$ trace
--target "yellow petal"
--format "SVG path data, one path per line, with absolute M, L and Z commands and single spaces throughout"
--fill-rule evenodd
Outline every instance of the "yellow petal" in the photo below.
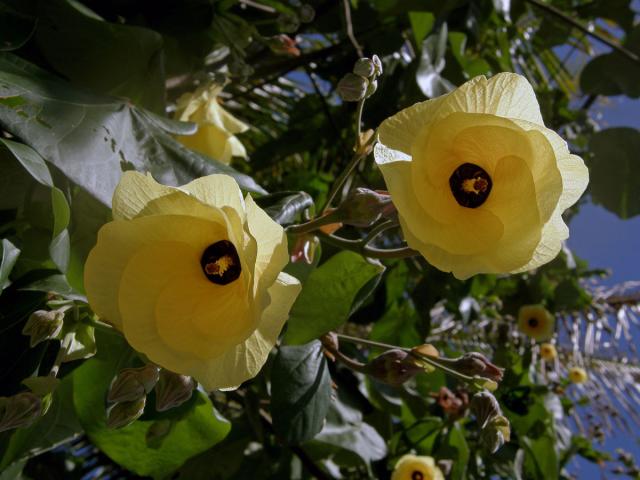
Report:
M 208 362 L 195 365 L 190 373 L 201 383 L 206 390 L 223 389 L 232 389 L 236 388 L 245 381 L 257 375 L 266 361 L 269 353 L 277 341 L 280 332 L 289 314 L 290 309 L 301 289 L 299 281 L 288 274 L 280 273 L 275 283 L 269 288 L 270 302 L 263 314 L 257 329 L 247 340 L 215 359 Z
M 412 144 L 424 126 L 428 123 L 438 121 L 454 112 L 485 113 L 513 119 L 519 119 L 541 125 L 543 122 L 533 88 L 524 77 L 511 73 L 500 73 L 488 80 L 483 76 L 476 77 L 450 93 L 434 99 L 419 103 L 405 109 L 384 121 L 378 129 L 380 141 L 389 148 L 410 154 Z
M 201 249 L 184 243 L 164 242 L 154 244 L 136 253 L 129 262 L 123 274 L 120 289 L 119 304 L 123 319 L 125 336 L 135 348 L 140 349 L 140 338 L 147 339 L 154 329 L 167 348 L 205 360 L 219 355 L 231 346 L 247 338 L 255 326 L 253 316 L 243 283 L 240 278 L 227 285 L 217 285 L 207 280 L 200 268 Z M 170 369 L 174 366 L 162 364 Z
M 240 213 L 244 213 L 245 207 L 240 188 L 235 180 L 227 175 L 215 174 L 196 179 L 185 185 L 180 187 L 180 190 L 187 192 L 201 202 L 210 206 L 218 208 L 222 208 L 226 206 L 230 207 Z M 244 215 L 242 219 L 244 223 Z
M 150 201 L 171 193 L 175 191 L 175 188 L 163 185 L 156 182 L 150 174 L 145 175 L 141 173 L 132 171 L 128 171 L 123 173 L 121 178 L 114 192 L 112 203 L 113 218 L 117 220 L 130 219 L 138 215 Z
M 227 144 L 230 137 L 229 133 L 222 130 L 216 126 L 208 124 L 200 124 L 196 133 L 192 135 L 176 136 L 178 141 L 188 148 L 225 164 L 229 164 L 232 156 L 227 151 Z
M 129 221 L 114 221 L 103 226 L 99 231 L 97 244 L 90 253 L 85 265 L 84 282 L 88 300 L 94 312 L 104 320 L 122 330 L 122 321 L 118 305 L 118 291 L 124 269 L 135 252 L 156 242 L 172 241 L 198 245 L 201 254 L 207 246 L 217 239 L 225 238 L 227 232 L 220 224 L 193 217 L 168 215 L 167 216 L 142 217 Z
M 246 200 L 247 225 L 250 233 L 257 243 L 257 251 L 255 265 L 256 290 L 261 290 L 274 283 L 276 278 L 283 268 L 287 265 L 289 258 L 287 244 L 287 238 L 283 228 L 269 217 L 254 201 L 248 194 Z

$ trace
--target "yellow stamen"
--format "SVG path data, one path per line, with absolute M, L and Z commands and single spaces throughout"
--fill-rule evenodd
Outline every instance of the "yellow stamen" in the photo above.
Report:
M 477 177 L 473 178 L 464 180 L 462 184 L 462 188 L 465 192 L 478 194 L 487 190 L 488 184 L 487 180 L 481 177 Z
M 209 275 L 217 275 L 222 276 L 233 264 L 233 259 L 228 255 L 224 255 L 218 259 L 214 262 L 206 264 L 205 268 L 205 272 Z

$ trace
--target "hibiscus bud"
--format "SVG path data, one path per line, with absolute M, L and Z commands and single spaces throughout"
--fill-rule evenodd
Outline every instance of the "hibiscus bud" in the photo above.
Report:
M 281 34 L 270 37 L 266 41 L 267 45 L 271 51 L 279 55 L 300 56 L 300 50 L 296 46 L 296 42 L 287 35 L 285 34 Z
M 163 369 L 160 374 L 160 378 L 156 387 L 156 410 L 162 412 L 181 405 L 190 399 L 196 386 L 195 382 L 191 377 L 174 373 Z
M 378 76 L 382 75 L 383 71 L 383 68 L 382 63 L 380 59 L 377 55 L 374 54 L 371 59 L 374 65 L 375 71 L 375 75 Z
M 277 20 L 277 24 L 279 28 L 282 32 L 289 33 L 294 33 L 299 29 L 300 25 L 300 20 L 297 15 L 288 13 L 284 13 L 279 16 Z
M 372 80 L 371 82 L 370 80 L 368 87 L 366 91 L 365 97 L 368 98 L 374 94 L 376 92 L 378 84 L 377 80 Z
M 113 429 L 119 429 L 132 423 L 141 416 L 144 411 L 146 401 L 146 397 L 144 396 L 136 400 L 117 403 L 108 411 L 107 418 L 107 427 Z
M 380 381 L 395 386 L 399 386 L 410 379 L 418 373 L 423 371 L 422 367 L 416 364 L 411 354 L 399 349 L 393 349 L 385 352 L 376 357 L 365 366 L 365 372 Z
M 130 402 L 146 396 L 154 387 L 158 381 L 159 375 L 158 368 L 154 365 L 149 364 L 140 368 L 128 368 L 121 371 L 114 379 L 111 384 L 107 397 L 107 401 L 111 403 L 122 402 Z
M 502 380 L 504 369 L 500 368 L 493 364 L 483 355 L 477 352 L 469 352 L 460 357 L 453 362 L 450 367 L 462 374 L 473 377 L 478 376 L 494 381 L 498 381 Z
M 427 373 L 435 372 L 435 367 L 423 360 L 419 360 L 421 356 L 428 357 L 439 357 L 439 352 L 433 345 L 429 344 L 424 344 L 422 345 L 416 346 L 411 349 L 412 354 L 416 357 L 416 362 L 420 362 L 419 363 Z
M 483 391 L 475 394 L 472 398 L 470 405 L 471 411 L 476 418 L 481 429 L 485 428 L 489 421 L 496 416 L 502 413 L 499 404 L 494 395 L 487 391 Z
M 0 432 L 16 428 L 22 428 L 27 427 L 34 423 L 42 415 L 42 403 L 39 397 L 30 392 L 23 392 L 9 397 L 0 397 Z
M 347 73 L 339 82 L 337 86 L 337 90 L 343 101 L 354 102 L 362 100 L 366 94 L 369 86 L 369 82 L 367 79 L 352 73 Z
M 43 341 L 55 338 L 58 336 L 63 326 L 64 312 L 56 310 L 52 311 L 38 310 L 31 314 L 21 333 L 30 337 L 30 347 L 33 347 Z
M 371 59 L 367 58 L 361 58 L 356 61 L 353 69 L 353 73 L 362 77 L 369 78 L 374 74 L 375 70 L 375 64 Z
M 309 23 L 313 21 L 315 17 L 315 9 L 309 4 L 302 4 L 299 8 L 297 13 L 299 18 L 302 23 Z
M 345 224 L 361 228 L 365 228 L 371 226 L 382 217 L 388 217 L 392 215 L 395 210 L 389 195 L 385 192 L 381 192 L 370 190 L 366 188 L 358 187 L 350 193 L 343 203 L 338 208 L 338 214 L 341 222 Z
M 510 440 L 510 425 L 508 419 L 502 415 L 498 415 L 489 421 L 488 425 L 480 433 L 480 442 L 490 453 L 494 453 L 506 442 Z

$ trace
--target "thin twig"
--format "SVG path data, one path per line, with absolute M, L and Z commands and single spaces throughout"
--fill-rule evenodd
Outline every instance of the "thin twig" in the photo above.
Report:
M 393 220 L 389 220 L 379 224 L 372 229 L 363 240 L 364 245 L 366 246 L 374 240 L 378 236 L 386 231 L 398 226 L 397 222 Z
M 611 40 L 596 32 L 591 30 L 580 22 L 551 5 L 545 3 L 540 0 L 524 0 L 527 2 L 553 15 L 589 36 L 597 40 L 615 50 L 635 62 L 640 63 L 640 57 L 631 51 L 622 46 L 618 43 Z
M 412 257 L 418 255 L 418 252 L 408 247 L 403 247 L 392 249 L 381 249 L 365 245 L 363 240 L 352 240 L 319 231 L 315 234 L 328 243 L 338 247 L 358 253 L 369 258 L 386 259 L 396 259 Z
M 368 154 L 360 152 L 354 155 L 346 167 L 341 173 L 338 178 L 334 183 L 333 187 L 328 196 L 324 206 L 322 210 L 323 212 L 330 208 L 331 204 L 349 176 L 361 160 L 365 158 Z
M 244 4 L 242 5 L 248 6 L 264 11 L 268 13 L 277 13 L 277 10 L 275 8 L 256 2 L 252 0 L 239 0 L 239 3 Z
M 344 11 L 346 26 L 347 34 L 357 53 L 359 57 L 363 57 L 363 51 L 355 36 L 351 16 L 351 11 L 349 3 L 350 0 L 343 0 Z

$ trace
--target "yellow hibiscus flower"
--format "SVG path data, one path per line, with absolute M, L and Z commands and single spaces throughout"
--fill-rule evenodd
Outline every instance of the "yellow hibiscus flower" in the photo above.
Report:
M 572 383 L 576 384 L 580 384 L 585 383 L 588 379 L 588 375 L 585 369 L 578 367 L 572 367 L 569 371 L 569 379 Z
M 480 273 L 513 273 L 529 270 L 552 260 L 561 249 L 561 242 L 568 237 L 568 230 L 561 217 L 562 212 L 578 200 L 588 184 L 588 172 L 581 158 L 570 154 L 565 140 L 544 125 L 533 89 L 524 77 L 510 73 L 501 73 L 488 80 L 484 76 L 476 77 L 449 94 L 414 105 L 385 120 L 378 129 L 379 141 L 375 148 L 375 159 L 382 172 L 393 201 L 398 210 L 402 229 L 408 245 L 422 254 L 432 265 L 461 279 Z
M 89 302 L 96 314 L 122 332 L 131 346 L 159 365 L 177 373 L 192 376 L 208 390 L 236 387 L 259 372 L 275 342 L 301 287 L 297 280 L 281 271 L 288 262 L 287 240 L 282 227 L 276 223 L 247 196 L 244 200 L 236 181 L 225 175 L 213 175 L 201 178 L 179 188 L 164 186 L 137 172 L 125 172 L 115 192 L 113 199 L 113 221 L 103 226 L 85 265 L 85 288 Z
M 555 328 L 555 317 L 546 309 L 541 305 L 525 305 L 520 308 L 518 314 L 518 327 L 521 332 L 538 341 L 544 341 L 550 339 L 553 335 Z
M 391 476 L 391 480 L 444 480 L 444 476 L 441 470 L 437 467 L 433 458 L 428 456 L 417 456 L 408 454 L 401 457 L 397 463 Z
M 194 122 L 199 126 L 196 134 L 176 137 L 180 142 L 187 147 L 228 165 L 233 157 L 247 158 L 245 147 L 235 135 L 246 131 L 249 127 L 225 110 L 218 102 L 218 96 L 222 90 L 222 86 L 215 84 L 200 87 L 195 92 L 183 95 L 178 99 L 175 115 L 176 120 Z

